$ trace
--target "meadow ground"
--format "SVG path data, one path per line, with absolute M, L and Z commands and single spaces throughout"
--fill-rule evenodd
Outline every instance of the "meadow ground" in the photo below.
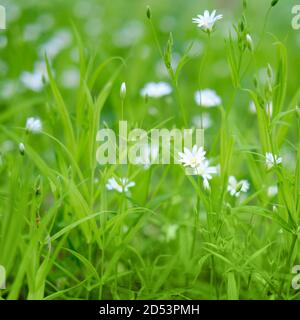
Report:
M 238 1 L 154 0 L 144 1 L 70 0 L 64 1 L 10 0 L 1 2 L 6 11 L 6 30 L 0 30 L 0 283 L 0 299 L 299 299 L 300 171 L 300 98 L 299 77 L 300 21 L 294 0 Z M 136 157 L 136 163 L 122 164 L 99 164 L 96 157 L 100 144 L 96 137 L 100 129 L 109 128 L 118 134 L 119 120 L 127 121 L 128 129 L 140 128 L 149 132 L 153 129 L 204 129 L 204 147 L 184 149 L 182 154 L 171 144 L 171 149 L 181 164 L 154 164 L 149 161 L 151 151 L 158 156 L 165 144 L 143 149 Z M 193 175 L 187 175 L 185 169 L 192 169 Z

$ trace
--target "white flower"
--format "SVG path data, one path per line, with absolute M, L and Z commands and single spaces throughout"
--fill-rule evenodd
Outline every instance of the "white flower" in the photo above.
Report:
M 33 24 L 29 24 L 25 25 L 24 29 L 23 36 L 24 41 L 34 41 L 38 39 L 41 34 L 43 30 L 41 25 L 37 23 L 31 23 Z
M 269 198 L 272 198 L 277 195 L 278 191 L 278 186 L 276 185 L 272 185 L 274 186 L 270 186 L 267 191 L 267 193 Z
M 214 90 L 209 89 L 205 89 L 203 90 L 199 90 L 195 92 L 195 101 L 199 106 L 208 107 L 208 108 L 216 106 L 221 105 L 222 101 L 221 99 Z
M 221 14 L 216 16 L 216 10 L 215 10 L 210 14 L 208 10 L 205 10 L 203 15 L 197 15 L 197 17 L 192 19 L 192 22 L 198 24 L 196 25 L 204 31 L 210 33 L 213 29 L 215 22 L 223 18 L 223 14 L 222 16 Z
M 274 155 L 270 152 L 267 152 L 265 156 L 266 165 L 268 170 L 272 168 L 272 167 L 281 163 L 282 163 L 282 158 L 277 156 L 278 155 Z
M 210 167 L 209 165 L 209 161 L 207 160 L 203 160 L 195 169 L 195 174 L 201 176 L 203 179 L 203 185 L 205 189 L 210 189 L 209 180 L 213 179 L 212 178 L 212 174 L 216 174 L 217 172 L 217 168 L 215 167 Z
M 29 132 L 34 133 L 38 133 L 42 131 L 42 123 L 40 119 L 38 118 L 31 117 L 26 120 L 26 130 Z
M 126 83 L 124 82 L 122 82 L 120 89 L 120 96 L 122 100 L 124 100 L 126 96 Z
M 21 81 L 24 85 L 26 87 L 32 90 L 33 91 L 39 91 L 43 88 L 43 84 L 41 75 L 37 73 L 31 73 L 26 71 L 21 74 Z
M 239 197 L 239 196 L 241 192 L 245 192 L 245 193 L 249 190 L 250 186 L 249 182 L 246 180 L 242 180 L 238 182 L 234 176 L 230 176 L 228 182 L 228 187 L 227 189 L 231 196 Z
M 106 185 L 106 188 L 109 190 L 115 190 L 121 193 L 125 192 L 126 193 L 130 190 L 128 189 L 135 186 L 135 182 L 129 181 L 129 179 L 127 178 L 120 178 L 118 182 L 114 177 L 113 177 L 109 179 Z
M 203 147 L 198 148 L 197 144 L 196 146 L 195 144 L 192 149 L 193 150 L 189 150 L 189 149 L 185 147 L 183 153 L 181 152 L 178 153 L 179 157 L 179 162 L 183 164 L 183 166 L 187 167 L 195 168 L 199 166 L 205 159 L 205 155 L 206 153 L 203 148 Z
M 47 68 L 44 62 L 36 62 L 34 66 L 34 70 L 32 73 L 26 71 L 21 74 L 20 79 L 23 85 L 27 88 L 33 91 L 37 92 L 42 90 L 44 84 L 42 79 L 47 80 L 48 80 Z
M 49 39 L 46 43 L 42 44 L 39 49 L 39 54 L 41 57 L 45 54 L 47 54 L 48 58 L 52 59 L 58 55 L 59 53 L 70 45 L 72 41 L 72 35 L 69 30 L 65 29 L 61 29 L 56 32 L 53 37 Z
M 150 82 L 143 87 L 140 93 L 140 94 L 145 97 L 146 96 L 154 98 L 159 98 L 163 96 L 169 95 L 172 91 L 172 89 L 170 85 L 168 83 L 162 82 L 154 83 L 156 82 Z
M 25 151 L 25 145 L 22 143 L 20 143 L 18 147 L 19 147 L 19 151 L 21 155 L 24 155 Z

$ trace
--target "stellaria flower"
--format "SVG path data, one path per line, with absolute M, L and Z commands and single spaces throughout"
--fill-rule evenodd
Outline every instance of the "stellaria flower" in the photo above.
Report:
M 199 166 L 205 159 L 206 150 L 205 152 L 203 148 L 203 147 L 198 148 L 197 144 L 196 146 L 195 144 L 191 150 L 185 147 L 184 150 L 184 152 L 180 152 L 178 153 L 179 157 L 179 162 L 183 164 L 183 166 L 188 167 L 195 168 Z
M 209 161 L 207 160 L 203 160 L 195 169 L 195 174 L 201 176 L 203 180 L 203 185 L 205 189 L 210 189 L 209 180 L 213 179 L 212 178 L 212 174 L 216 174 L 217 172 L 217 168 L 215 167 L 210 167 L 209 165 Z
M 199 90 L 195 92 L 195 101 L 197 104 L 197 105 L 209 108 L 211 107 L 215 107 L 216 106 L 221 105 L 222 101 L 221 99 L 214 90 L 209 89 L 205 89 L 203 90 Z
M 115 190 L 120 193 L 124 193 L 123 192 L 127 193 L 130 190 L 128 189 L 135 186 L 135 182 L 131 181 L 127 178 L 124 177 L 119 179 L 119 181 L 118 181 L 113 177 L 107 180 L 109 181 L 107 182 L 106 187 L 109 190 Z
M 59 29 L 53 36 L 53 37 L 48 40 L 48 41 L 41 45 L 39 49 L 39 53 L 40 57 L 43 57 L 45 53 L 46 55 L 47 53 L 48 58 L 52 59 L 56 57 L 60 52 L 69 46 L 72 42 L 72 36 L 71 32 L 67 29 Z
M 40 119 L 39 118 L 31 117 L 26 120 L 26 130 L 29 132 L 34 133 L 38 133 L 42 131 L 42 123 Z
M 212 11 L 210 14 L 208 10 L 205 10 L 203 15 L 197 15 L 197 17 L 192 19 L 192 22 L 196 24 L 200 28 L 204 31 L 208 33 L 211 33 L 215 24 L 217 21 L 222 19 L 223 17 L 223 15 L 222 14 L 218 15 L 216 15 L 216 10 Z
M 271 152 L 267 152 L 265 155 L 265 159 L 267 168 L 268 170 L 275 166 L 276 165 L 280 164 L 281 162 L 282 164 L 282 158 L 274 154 L 274 156 Z
M 157 83 L 153 82 L 149 82 L 143 87 L 140 93 L 141 95 L 145 97 L 147 96 L 153 98 L 159 98 L 168 95 L 172 92 L 172 88 L 171 87 L 168 83 L 164 82 L 159 82 Z
M 228 180 L 228 187 L 227 189 L 231 196 L 239 197 L 241 192 L 247 193 L 246 192 L 249 190 L 250 186 L 249 182 L 246 180 L 237 181 L 237 180 L 234 176 L 230 176 Z
M 48 80 L 48 76 L 46 66 L 44 62 L 36 62 L 34 66 L 34 68 L 33 72 L 30 72 L 26 71 L 21 74 L 20 79 L 23 85 L 27 88 L 33 91 L 37 92 L 41 91 L 44 85 L 44 80 L 46 81 Z

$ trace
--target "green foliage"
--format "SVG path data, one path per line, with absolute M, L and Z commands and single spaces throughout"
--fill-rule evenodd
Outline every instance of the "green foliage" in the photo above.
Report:
M 56 6 L 47 1 L 44 8 L 38 0 L 21 5 L 22 13 L 0 37 L 1 65 L 7 65 L 7 70 L 1 71 L 0 124 L 0 265 L 6 266 L 7 288 L 0 291 L 0 299 L 285 299 L 300 299 L 300 294 L 291 287 L 291 267 L 300 263 L 299 243 L 300 229 L 300 90 L 298 84 L 298 58 L 297 35 L 291 34 L 289 16 L 285 27 L 283 16 L 291 1 L 281 2 L 243 1 L 237 13 L 230 2 L 204 1 L 200 6 L 202 12 L 213 4 L 224 16 L 212 32 L 202 33 L 191 21 L 199 9 L 199 1 L 190 1 L 174 6 L 174 1 L 154 1 L 146 8 L 138 1 L 91 1 L 90 7 L 76 1 L 67 1 Z M 205 149 L 212 165 L 219 166 L 219 172 L 209 181 L 210 189 L 204 188 L 202 177 L 187 176 L 180 165 L 152 165 L 149 169 L 136 165 L 98 165 L 96 158 L 98 129 L 108 127 L 116 130 L 118 121 L 124 116 L 132 128 L 141 127 L 148 131 L 152 128 L 195 128 L 194 116 L 201 116 L 201 124 L 208 113 L 212 124 L 205 132 Z M 38 59 L 45 63 L 44 83 L 41 90 L 32 90 L 20 80 L 22 72 L 31 70 Z M 40 48 L 54 33 L 66 29 L 71 33 L 71 43 L 55 56 L 52 51 L 41 54 Z M 172 86 L 172 95 L 155 100 L 151 97 L 140 97 L 139 90 L 149 81 L 166 81 Z M 195 90 L 213 88 L 222 98 L 222 104 L 214 108 L 199 107 L 193 100 Z M 106 190 L 108 178 L 125 176 L 137 184 L 127 193 Z M 36 39 L 31 27 L 25 34 L 26 26 L 46 11 L 55 19 L 47 32 L 47 16 L 42 16 L 43 27 Z M 229 176 L 250 182 L 250 189 L 235 196 L 228 192 Z M 38 115 L 44 124 L 42 132 L 34 134 L 25 129 L 26 118 Z M 79 81 L 68 86 L 64 73 L 68 66 L 76 68 Z M 266 152 L 283 157 L 282 162 L 267 169 L 265 156 Z M 241 18 L 232 21 L 233 27 L 224 35 L 226 24 L 231 18 L 225 13 L 231 11 Z M 126 82 L 126 99 L 120 100 L 120 83 Z M 269 187 L 276 185 L 279 193 L 270 196 Z M 253 102 L 255 115 L 248 110 L 249 101 Z M 25 144 L 24 152 L 19 151 L 19 142 Z M 253 47 L 249 47 L 249 33 L 253 39 Z M 8 95 L 11 80 L 13 95 Z M 263 22 L 261 12 L 266 12 Z

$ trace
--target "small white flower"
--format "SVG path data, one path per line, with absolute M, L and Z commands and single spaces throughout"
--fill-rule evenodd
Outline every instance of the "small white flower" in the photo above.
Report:
M 276 185 L 272 185 L 274 186 L 270 186 L 267 191 L 267 193 L 269 198 L 272 198 L 278 194 L 278 186 Z
M 42 30 L 42 25 L 41 25 L 37 23 L 33 23 L 25 25 L 23 33 L 23 37 L 24 41 L 35 41 L 39 38 L 42 33 L 43 29 Z
M 228 182 L 228 187 L 227 189 L 231 196 L 239 197 L 241 192 L 247 193 L 246 192 L 249 190 L 250 186 L 249 182 L 246 180 L 242 180 L 238 182 L 236 178 L 234 176 L 230 176 Z
M 34 66 L 34 68 L 33 72 L 30 72 L 26 71 L 21 74 L 20 79 L 23 85 L 27 88 L 33 91 L 37 92 L 41 91 L 44 85 L 43 78 L 46 82 L 48 79 L 47 69 L 44 62 L 36 62 Z
M 179 162 L 183 164 L 183 166 L 188 167 L 195 168 L 199 166 L 205 159 L 205 155 L 206 153 L 203 148 L 203 147 L 198 148 L 197 144 L 196 146 L 195 144 L 192 149 L 193 150 L 189 150 L 189 149 L 185 147 L 183 153 L 181 152 L 178 153 L 179 157 Z
M 265 156 L 266 166 L 268 170 L 275 166 L 276 165 L 280 164 L 281 162 L 282 164 L 282 158 L 277 156 L 278 155 L 274 155 L 270 152 L 267 152 Z
M 31 73 L 26 71 L 21 74 L 21 81 L 24 85 L 26 87 L 32 90 L 37 92 L 41 90 L 43 88 L 43 84 L 41 75 L 36 73 Z
M 22 143 L 20 143 L 18 147 L 19 147 L 19 151 L 21 155 L 24 155 L 25 151 L 25 145 Z
M 210 14 L 208 10 L 205 10 L 203 15 L 197 15 L 197 17 L 192 19 L 192 22 L 196 24 L 200 28 L 204 31 L 209 33 L 212 32 L 214 26 L 216 22 L 217 21 L 223 18 L 223 15 L 216 15 L 216 10 L 215 10 Z
M 126 96 L 126 83 L 124 82 L 122 82 L 120 89 L 120 96 L 122 100 L 124 100 Z
M 38 133 L 42 131 L 42 123 L 40 119 L 39 118 L 31 117 L 26 120 L 26 130 L 29 132 L 34 133 Z
M 217 106 L 222 104 L 222 100 L 221 99 L 214 90 L 209 89 L 205 89 L 203 90 L 199 90 L 195 92 L 195 102 L 200 106 L 206 107 L 208 108 Z
M 120 178 L 118 182 L 113 176 L 112 178 L 108 179 L 108 181 L 106 185 L 106 188 L 109 190 L 115 190 L 120 193 L 124 193 L 123 192 L 127 193 L 130 190 L 128 189 L 135 186 L 135 182 L 129 181 L 129 179 L 127 178 Z
M 41 45 L 39 49 L 39 53 L 40 57 L 43 57 L 45 53 L 46 55 L 47 53 L 48 58 L 52 59 L 56 57 L 60 52 L 69 46 L 72 42 L 72 35 L 68 29 L 61 29 L 56 32 L 53 37 L 48 40 L 48 41 Z
M 213 179 L 212 178 L 212 174 L 216 174 L 217 172 L 217 168 L 215 167 L 210 167 L 209 165 L 209 161 L 207 160 L 203 160 L 195 169 L 195 174 L 201 176 L 203 179 L 203 185 L 205 189 L 210 189 L 209 180 Z
M 140 94 L 145 97 L 146 96 L 154 98 L 159 98 L 168 95 L 172 92 L 172 88 L 171 87 L 168 83 L 164 82 L 160 82 L 156 83 L 154 82 L 150 82 L 143 87 L 140 93 Z

